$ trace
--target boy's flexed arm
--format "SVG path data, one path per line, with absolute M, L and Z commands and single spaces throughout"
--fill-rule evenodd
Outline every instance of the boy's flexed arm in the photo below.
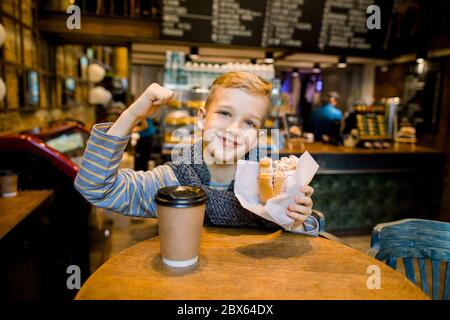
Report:
M 128 215 L 137 216 L 154 216 L 155 208 L 153 197 L 158 189 L 166 186 L 179 184 L 171 168 L 167 166 L 159 166 L 152 171 L 142 172 L 137 172 L 127 169 L 118 170 L 125 149 L 130 137 L 130 133 L 134 125 L 144 117 L 150 115 L 156 111 L 158 105 L 167 101 L 172 95 L 171 91 L 153 83 L 147 89 L 142 96 L 125 111 L 114 124 L 108 123 L 95 125 L 93 129 L 84 154 L 80 169 L 75 181 L 75 187 L 88 201 L 97 206 Z
M 168 102 L 173 97 L 173 92 L 169 89 L 163 87 L 155 83 L 151 84 L 137 100 L 131 104 L 129 108 L 122 113 L 114 124 L 108 129 L 107 134 L 119 137 L 124 137 L 129 135 L 134 127 L 143 119 L 151 115 L 157 111 L 160 105 Z

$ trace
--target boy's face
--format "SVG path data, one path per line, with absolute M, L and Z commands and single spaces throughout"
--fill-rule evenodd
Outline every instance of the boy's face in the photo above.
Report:
M 249 93 L 237 88 L 227 88 L 219 87 L 215 89 L 214 97 L 210 103 L 207 112 L 203 107 L 199 112 L 199 117 L 204 118 L 204 127 L 203 138 L 206 145 L 207 155 L 211 155 L 213 163 L 235 163 L 237 159 L 243 158 L 248 151 L 257 145 L 258 131 L 263 126 L 265 117 L 268 110 L 268 98 L 262 95 L 257 95 Z

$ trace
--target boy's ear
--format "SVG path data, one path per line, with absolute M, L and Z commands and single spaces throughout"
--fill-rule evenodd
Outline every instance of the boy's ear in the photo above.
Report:
M 197 116 L 200 117 L 204 117 L 206 114 L 206 110 L 204 106 L 203 106 L 199 108 L 198 111 Z
M 200 107 L 198 110 L 197 115 L 197 124 L 200 129 L 203 129 L 204 125 L 204 120 L 206 113 L 206 111 L 204 107 Z

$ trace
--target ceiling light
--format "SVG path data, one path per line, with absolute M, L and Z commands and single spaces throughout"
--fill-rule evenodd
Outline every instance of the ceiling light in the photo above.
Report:
M 321 71 L 320 65 L 319 63 L 315 63 L 313 67 L 313 73 L 320 73 Z
M 265 57 L 264 62 L 268 64 L 272 64 L 274 63 L 273 52 L 269 51 L 265 53 Z
M 190 52 L 189 57 L 193 60 L 198 59 L 199 57 L 199 50 L 197 46 L 193 46 L 191 47 L 190 48 Z
M 424 63 L 427 58 L 427 53 L 425 51 L 421 50 L 417 52 L 416 58 L 416 62 L 419 64 L 420 64 Z
M 338 62 L 337 67 L 340 68 L 346 68 L 347 66 L 347 58 L 344 56 L 340 56 Z

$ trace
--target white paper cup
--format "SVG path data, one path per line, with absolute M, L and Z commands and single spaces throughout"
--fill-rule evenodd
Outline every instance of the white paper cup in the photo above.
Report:
M 1 171 L 0 172 L 0 195 L 3 197 L 13 197 L 17 195 L 18 193 L 18 175 L 9 170 L 3 170 Z

